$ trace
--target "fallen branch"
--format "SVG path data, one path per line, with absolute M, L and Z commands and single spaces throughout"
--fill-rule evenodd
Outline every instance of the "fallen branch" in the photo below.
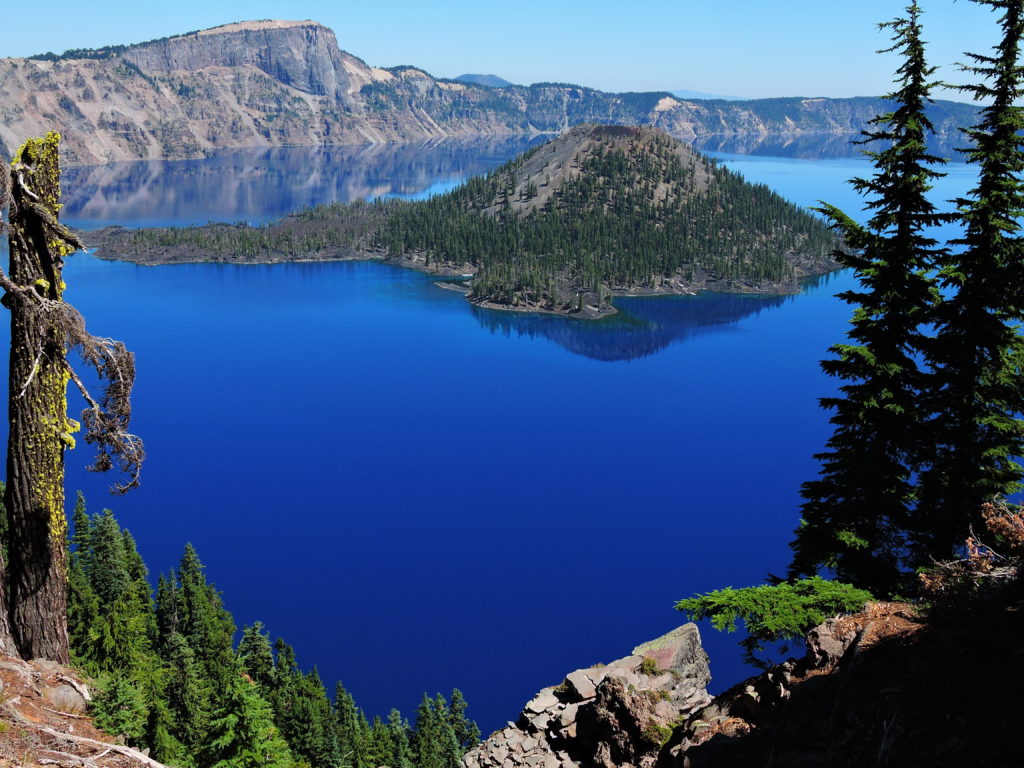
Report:
M 65 712 L 44 707 L 40 708 L 47 712 L 65 717 L 80 719 L 90 719 L 90 716 Z
M 106 749 L 130 758 L 142 763 L 150 768 L 169 768 L 163 764 L 156 761 L 139 751 L 123 745 L 114 745 L 97 740 L 61 732 L 46 726 L 35 724 L 29 724 L 42 733 L 60 739 L 64 739 L 73 743 Z
M 65 759 L 59 760 L 42 757 L 37 757 L 36 762 L 41 765 L 60 765 L 64 766 L 75 765 L 83 765 L 87 768 L 101 768 L 95 760 L 99 758 L 88 758 L 70 753 L 63 752 L 55 750 L 46 749 L 41 751 L 51 755 L 55 755 Z

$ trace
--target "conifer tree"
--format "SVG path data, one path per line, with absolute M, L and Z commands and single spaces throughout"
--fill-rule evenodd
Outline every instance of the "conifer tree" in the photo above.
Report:
M 104 694 L 95 700 L 92 711 L 96 725 L 105 731 L 116 736 L 124 736 L 130 743 L 137 744 L 145 734 L 149 715 L 145 692 L 137 683 L 126 676 L 116 675 L 106 681 Z
M 100 601 L 103 608 L 109 610 L 126 589 L 130 581 L 123 535 L 110 509 L 104 509 L 101 515 L 94 515 L 90 529 L 90 539 L 89 576 L 92 587 Z
M 303 675 L 297 665 L 293 648 L 279 638 L 275 644 L 277 662 L 272 691 L 270 697 L 274 710 L 276 723 L 295 756 L 312 765 L 335 766 L 339 764 L 337 729 L 329 701 L 318 673 L 314 670 L 308 675 Z
M 965 152 L 967 161 L 978 168 L 978 181 L 967 197 L 955 200 L 965 233 L 940 269 L 941 284 L 948 297 L 938 308 L 935 316 L 936 334 L 927 354 L 932 371 L 927 389 L 934 415 L 931 425 L 936 454 L 921 475 L 920 506 L 922 520 L 913 543 L 920 559 L 947 559 L 966 536 L 972 522 L 979 521 L 982 504 L 997 496 L 1020 490 L 1021 469 L 1016 459 L 1024 453 L 1024 424 L 1018 417 L 1024 407 L 1021 373 L 1024 349 L 1018 327 L 1024 317 L 1024 251 L 1019 233 L 1024 207 L 1024 154 L 1021 150 L 1024 113 L 1019 105 L 1024 72 L 1019 63 L 1024 25 L 1021 0 L 972 0 L 1000 14 L 1001 39 L 991 56 L 969 53 L 970 64 L 963 69 L 982 81 L 962 88 L 984 103 L 977 126 L 965 132 L 974 145 Z
M 238 659 L 242 669 L 258 686 L 262 694 L 268 696 L 273 688 L 276 676 L 275 669 L 275 663 L 268 634 L 264 632 L 264 625 L 259 620 L 252 625 L 245 628 L 239 643 L 237 653 Z
M 336 685 L 334 704 L 338 747 L 340 758 L 340 765 L 346 768 L 368 768 L 365 758 L 365 746 L 369 736 L 369 726 L 363 713 L 357 706 L 352 696 L 339 681 Z
M 388 764 L 393 768 L 414 768 L 412 747 L 410 741 L 410 726 L 397 709 L 392 709 L 389 714 L 387 726 L 391 741 L 391 747 L 392 761 Z
M 203 756 L 202 764 L 210 768 L 290 768 L 297 764 L 274 723 L 270 706 L 258 693 L 255 685 L 236 672 L 230 679 L 230 683 L 222 704 L 211 723 L 211 738 Z
M 864 133 L 864 143 L 875 143 L 880 149 L 868 153 L 875 170 L 870 178 L 853 180 L 853 185 L 866 199 L 873 216 L 863 227 L 837 208 L 826 204 L 820 209 L 842 235 L 848 248 L 835 254 L 841 264 L 854 269 L 860 286 L 839 296 L 855 308 L 846 343 L 833 346 L 834 358 L 822 362 L 823 371 L 843 382 L 838 396 L 821 399 L 822 406 L 831 410 L 834 432 L 824 452 L 816 456 L 822 464 L 820 477 L 803 485 L 802 524 L 796 533 L 790 577 L 813 575 L 822 566 L 831 568 L 841 580 L 850 581 L 884 596 L 898 588 L 905 572 L 903 555 L 914 495 L 911 475 L 920 457 L 924 414 L 920 405 L 922 374 L 917 362 L 926 343 L 921 328 L 937 297 L 929 270 L 943 252 L 924 231 L 942 219 L 925 196 L 939 173 L 932 168 L 941 161 L 927 151 L 926 141 L 932 127 L 926 114 L 934 69 L 926 65 L 919 18 L 921 10 L 915 0 L 906 9 L 906 16 L 883 25 L 893 31 L 893 50 L 902 56 L 896 91 L 889 96 L 896 109 L 871 121 L 874 127 Z
M 161 647 L 172 634 L 181 632 L 181 607 L 180 592 L 177 582 L 176 572 L 172 569 L 171 573 L 166 577 L 161 574 L 158 578 L 156 594 L 156 622 L 159 641 Z
M 181 632 L 192 649 L 203 671 L 203 676 L 210 686 L 215 698 L 228 690 L 235 675 L 236 663 L 233 642 L 235 626 L 231 615 L 224 609 L 220 594 L 205 578 L 204 568 L 192 544 L 187 544 L 178 570 L 181 619 Z
M 449 718 L 458 744 L 463 752 L 473 748 L 479 743 L 481 734 L 477 723 L 467 718 L 466 713 L 468 705 L 464 696 L 460 690 L 456 688 L 452 692 L 449 709 Z
M 176 729 L 174 718 L 166 702 L 162 697 L 151 703 L 144 741 L 145 747 L 150 749 L 151 756 L 159 762 L 177 768 L 194 768 L 195 762 L 192 752 L 181 743 L 172 731 Z
M 366 755 L 365 759 L 368 765 L 375 766 L 386 766 L 394 768 L 393 742 L 388 727 L 380 717 L 376 716 L 371 724 L 365 750 Z
M 173 631 L 163 645 L 163 656 L 168 672 L 168 679 L 164 694 L 167 706 L 173 718 L 173 732 L 176 738 L 194 754 L 198 753 L 205 744 L 210 716 L 210 692 L 203 682 L 200 669 L 194 653 L 182 635 Z
M 80 663 L 85 661 L 85 655 L 92 650 L 97 637 L 95 633 L 100 619 L 100 601 L 93 588 L 89 576 L 91 556 L 91 523 L 86 512 L 84 497 L 79 491 L 73 513 L 74 532 L 70 542 L 72 548 L 69 557 L 68 582 L 68 625 L 69 641 L 73 659 Z
M 332 768 L 340 765 L 340 751 L 336 723 L 331 704 L 318 672 L 315 668 L 303 678 L 302 690 L 307 701 L 307 710 L 309 714 L 310 751 L 307 759 L 311 764 Z
M 460 765 L 462 753 L 452 722 L 451 714 L 445 698 L 439 692 L 434 700 L 424 694 L 417 711 L 416 723 L 411 746 L 415 765 L 419 768 L 456 768 Z

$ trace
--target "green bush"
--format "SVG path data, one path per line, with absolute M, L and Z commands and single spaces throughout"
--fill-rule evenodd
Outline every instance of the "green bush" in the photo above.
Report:
M 675 607 L 694 621 L 709 618 L 715 629 L 733 632 L 738 628 L 737 621 L 741 619 L 748 634 L 740 643 L 749 662 L 761 667 L 767 666 L 767 662 L 754 655 L 763 652 L 765 643 L 789 640 L 801 637 L 808 631 L 833 615 L 860 611 L 866 603 L 873 599 L 871 593 L 848 584 L 827 580 L 816 576 L 809 579 L 736 589 L 729 587 L 679 601 Z

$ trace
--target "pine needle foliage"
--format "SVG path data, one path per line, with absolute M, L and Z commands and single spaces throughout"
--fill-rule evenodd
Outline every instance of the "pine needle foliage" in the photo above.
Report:
M 869 592 L 851 585 L 815 577 L 772 585 L 762 585 L 737 589 L 729 587 L 678 601 L 675 607 L 694 621 L 710 618 L 713 628 L 734 633 L 739 627 L 741 621 L 748 636 L 740 642 L 748 662 L 760 667 L 767 667 L 767 662 L 756 655 L 764 652 L 765 644 L 803 637 L 809 630 L 835 615 L 859 611 L 873 598 Z
M 978 182 L 968 195 L 955 201 L 965 231 L 940 269 L 941 285 L 948 298 L 936 308 L 934 339 L 926 352 L 932 372 L 926 387 L 934 415 L 930 424 L 934 453 L 920 480 L 920 509 L 928 524 L 919 525 L 912 545 L 921 559 L 947 560 L 962 543 L 971 525 L 981 526 L 982 506 L 994 498 L 1021 490 L 1021 468 L 1017 458 L 1024 454 L 1024 424 L 1018 416 L 1024 408 L 1021 372 L 1024 350 L 1019 327 L 1024 316 L 1024 247 L 1020 235 L 1024 204 L 1024 154 L 1020 138 L 1024 129 L 1024 110 L 1018 105 L 1024 93 L 1024 68 L 1019 64 L 1024 33 L 1024 10 L 1019 0 L 973 0 L 999 14 L 1001 38 L 992 55 L 968 54 L 970 63 L 961 68 L 979 81 L 960 88 L 984 104 L 977 125 L 965 132 L 974 145 L 964 155 L 978 170 Z
M 859 286 L 838 296 L 855 308 L 845 342 L 831 347 L 833 357 L 821 363 L 824 372 L 842 382 L 838 396 L 822 398 L 821 406 L 831 411 L 834 430 L 824 452 L 815 455 L 822 464 L 820 477 L 803 485 L 802 523 L 793 542 L 792 577 L 811 575 L 824 565 L 839 577 L 885 594 L 897 591 L 906 577 L 905 538 L 914 504 L 913 472 L 925 438 L 921 426 L 927 419 L 919 394 L 923 387 L 923 373 L 919 363 L 927 342 L 923 327 L 939 297 L 931 270 L 946 254 L 925 231 L 944 220 L 926 196 L 939 174 L 935 167 L 944 161 L 928 152 L 927 137 L 934 130 L 927 116 L 934 69 L 926 64 L 917 2 L 906 7 L 906 16 L 880 26 L 892 30 L 893 46 L 887 50 L 902 55 L 895 92 L 887 96 L 897 107 L 873 120 L 861 143 L 880 148 L 866 153 L 875 168 L 871 177 L 852 179 L 852 186 L 864 196 L 872 217 L 863 227 L 833 205 L 823 204 L 820 209 L 850 248 L 834 254 L 839 263 L 854 270 Z
M 75 509 L 69 561 L 69 632 L 75 662 L 95 679 L 100 693 L 93 710 L 99 725 L 138 748 L 149 748 L 155 760 L 180 768 L 286 768 L 312 765 L 321 768 L 427 768 L 457 768 L 463 754 L 479 740 L 479 728 L 465 716 L 466 700 L 456 688 L 450 702 L 441 695 L 429 700 L 431 717 L 424 722 L 431 735 L 419 735 L 395 709 L 386 721 L 376 717 L 373 726 L 339 682 L 333 704 L 317 671 L 301 672 L 293 648 L 281 639 L 272 644 L 260 621 L 244 629 L 237 650 L 231 645 L 236 626 L 193 547 L 187 545 L 178 568 L 159 579 L 154 601 L 145 565 L 129 533 L 121 529 L 110 510 L 89 517 L 80 494 Z

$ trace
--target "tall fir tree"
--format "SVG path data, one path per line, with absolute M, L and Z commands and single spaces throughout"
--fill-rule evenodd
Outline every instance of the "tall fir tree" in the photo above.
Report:
M 105 609 L 111 607 L 126 589 L 130 581 L 123 535 L 110 509 L 104 509 L 101 515 L 93 515 L 90 535 L 91 553 L 89 559 L 89 576 L 93 588 Z
M 803 485 L 802 522 L 795 535 L 790 577 L 808 576 L 827 566 L 839 577 L 884 596 L 898 589 L 905 579 L 905 538 L 914 505 L 912 474 L 920 459 L 925 416 L 920 403 L 923 373 L 918 363 L 926 342 L 922 329 L 938 296 L 929 272 L 944 252 L 925 231 L 943 218 L 925 196 L 940 173 L 933 168 L 942 161 L 927 151 L 927 135 L 933 131 L 927 115 L 934 69 L 926 65 L 918 2 L 906 7 L 906 17 L 881 25 L 892 30 L 894 51 L 903 58 L 897 73 L 897 90 L 888 97 L 896 104 L 893 112 L 876 117 L 862 140 L 880 148 L 868 153 L 875 170 L 870 178 L 852 180 L 853 187 L 866 198 L 871 218 L 863 227 L 833 205 L 820 208 L 843 237 L 848 247 L 835 255 L 841 264 L 854 269 L 860 286 L 839 295 L 855 308 L 846 343 L 832 346 L 833 358 L 822 362 L 823 371 L 843 382 L 838 396 L 822 398 L 821 405 L 831 410 L 834 430 L 825 451 L 816 456 L 822 463 L 820 477 Z
M 479 743 L 481 734 L 476 722 L 468 718 L 466 714 L 468 704 L 462 692 L 456 688 L 452 692 L 449 708 L 449 719 L 458 744 L 463 752 L 473 748 Z
M 70 648 L 73 660 L 79 664 L 85 664 L 88 653 L 93 649 L 97 637 L 94 633 L 99 623 L 101 612 L 99 599 L 92 586 L 89 573 L 92 550 L 91 543 L 91 523 L 87 514 L 84 496 L 79 491 L 73 513 L 74 532 L 70 540 L 71 549 L 68 561 L 68 628 Z
M 206 579 L 203 566 L 194 548 L 187 544 L 178 570 L 181 619 L 181 631 L 203 669 L 203 676 L 210 684 L 216 701 L 217 697 L 228 691 L 235 675 L 236 663 L 233 640 L 236 628 L 231 614 L 224 608 L 220 593 Z
M 339 681 L 336 685 L 334 704 L 340 765 L 344 768 L 369 768 L 365 758 L 365 750 L 369 735 L 369 725 L 363 712 L 357 706 L 352 696 Z
M 398 709 L 392 709 L 389 714 L 387 726 L 391 741 L 391 747 L 392 761 L 388 764 L 393 768 L 414 768 L 413 755 L 410 739 L 411 731 L 408 721 L 403 718 Z
M 252 625 L 244 628 L 237 650 L 237 655 L 242 669 L 258 686 L 262 694 L 268 696 L 273 689 L 276 677 L 275 662 L 268 634 L 264 630 L 264 625 L 259 620 Z
M 173 631 L 163 644 L 163 658 L 168 671 L 168 679 L 165 691 L 165 701 L 173 719 L 172 731 L 176 738 L 193 754 L 199 753 L 205 745 L 210 720 L 211 694 L 202 677 L 202 671 L 191 648 L 181 634 Z
M 1024 113 L 1019 105 L 1024 69 L 1019 64 L 1024 25 L 1021 0 L 972 0 L 1000 14 L 1001 39 L 991 56 L 969 53 L 970 64 L 962 68 L 981 81 L 961 88 L 983 103 L 977 125 L 965 132 L 974 145 L 965 152 L 967 161 L 977 167 L 979 181 L 966 197 L 955 200 L 965 232 L 940 268 L 941 285 L 948 298 L 940 304 L 935 315 L 935 336 L 926 353 L 932 370 L 927 389 L 934 415 L 930 426 L 936 453 L 919 480 L 922 523 L 912 544 L 919 559 L 947 559 L 964 540 L 972 523 L 979 522 L 981 506 L 996 496 L 1020 490 L 1021 468 L 1016 459 L 1024 453 L 1024 423 L 1018 417 L 1024 407 L 1021 373 L 1024 351 L 1018 325 L 1024 317 L 1024 251 L 1019 233 L 1024 207 L 1024 154 L 1021 150 Z
M 415 729 L 412 740 L 413 761 L 418 768 L 458 768 L 461 762 L 462 750 L 455 732 L 449 707 L 443 695 L 438 693 L 435 699 L 430 699 L 425 693 L 417 710 Z
M 223 701 L 210 725 L 210 739 L 202 757 L 201 764 L 210 768 L 291 768 L 297 764 L 274 722 L 270 705 L 259 695 L 255 685 L 236 672 L 229 680 L 229 686 L 222 697 Z

